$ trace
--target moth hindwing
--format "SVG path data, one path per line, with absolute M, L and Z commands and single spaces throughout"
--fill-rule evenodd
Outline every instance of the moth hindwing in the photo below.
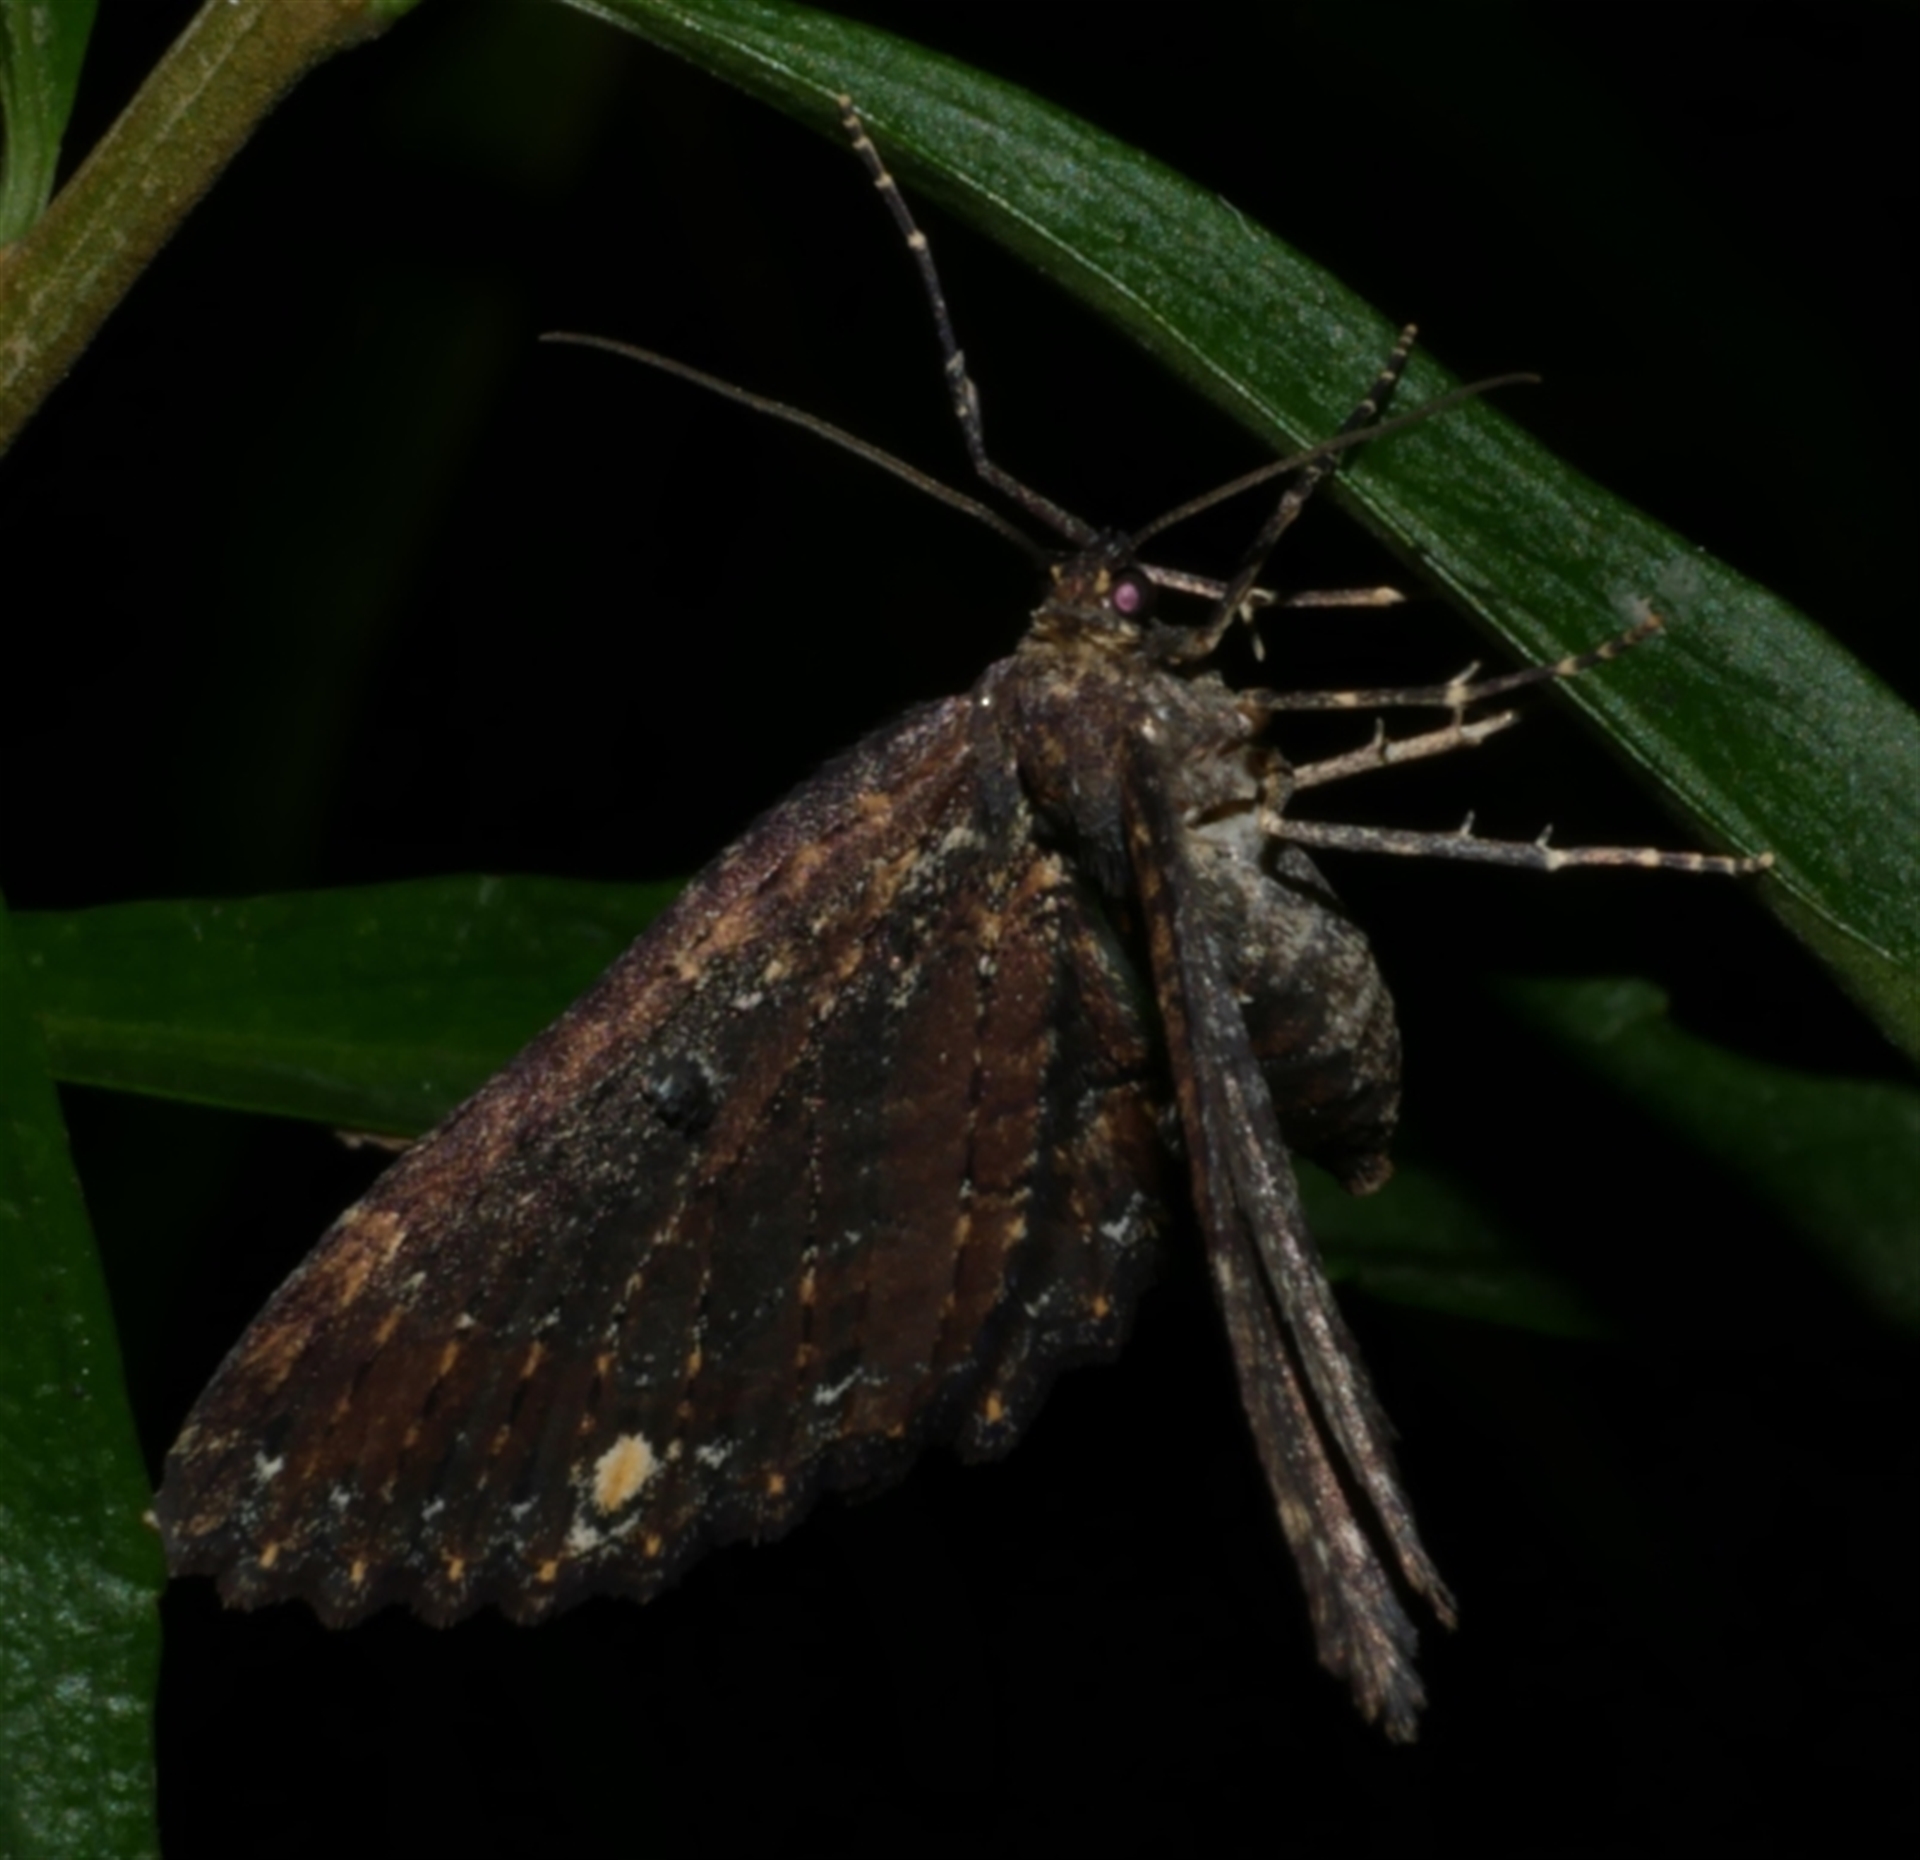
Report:
M 1159 1237 L 1189 1205 L 1208 1255 L 1256 1445 L 1306 1590 L 1320 1657 L 1393 1737 L 1411 1737 L 1422 1704 L 1409 1595 L 1451 1621 L 1452 1601 L 1419 1542 L 1378 1405 L 1328 1287 L 1301 1209 L 1289 1153 L 1313 1155 L 1356 1191 L 1379 1185 L 1398 1108 L 1399 1036 L 1373 956 L 1296 840 L 1546 865 L 1656 858 L 1326 826 L 1291 813 L 1295 791 L 1387 762 L 1469 746 L 1512 719 L 1469 715 L 1477 700 L 1595 664 L 1623 644 L 1504 678 L 1367 696 L 1446 710 L 1445 726 L 1295 770 L 1266 739 L 1276 711 L 1351 699 L 1232 691 L 1204 664 L 1257 592 L 1264 557 L 1347 447 L 1378 434 L 1411 331 L 1339 435 L 1282 466 L 1287 486 L 1241 570 L 1224 583 L 1144 564 L 1129 538 L 1097 532 L 991 465 L 927 246 L 849 106 L 848 131 L 910 239 L 937 316 L 963 432 L 983 477 L 1069 544 L 1020 645 L 964 694 L 914 711 L 811 779 L 720 857 L 558 1022 L 391 1168 L 281 1287 L 211 1380 L 171 1451 L 155 1508 L 174 1572 L 212 1574 L 237 1605 L 300 1596 L 336 1625 L 399 1601 L 442 1623 L 489 1605 L 531 1621 L 597 1592 L 650 1597 L 709 1545 L 784 1531 L 822 1491 L 888 1478 L 935 1438 L 982 1458 L 1013 1444 L 1061 1367 L 1118 1349 Z M 1192 626 L 1154 617 L 1156 587 L 1206 594 L 1213 606 Z M 942 486 L 938 493 L 1040 551 L 1004 518 Z M 1745 870 L 1738 862 L 1660 854 L 1670 865 Z

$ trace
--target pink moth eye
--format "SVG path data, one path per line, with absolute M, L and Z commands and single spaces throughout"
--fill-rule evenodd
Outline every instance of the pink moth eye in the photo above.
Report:
M 1126 619 L 1138 619 L 1146 616 L 1153 606 L 1154 588 L 1144 577 L 1134 572 L 1127 572 L 1116 581 L 1108 598 L 1108 605 L 1115 614 Z

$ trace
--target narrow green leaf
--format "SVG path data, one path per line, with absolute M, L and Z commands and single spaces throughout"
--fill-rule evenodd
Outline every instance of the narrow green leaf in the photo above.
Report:
M 577 996 L 671 897 L 672 885 L 607 886 L 536 879 L 448 879 L 230 901 L 152 903 L 17 917 L 17 940 L 55 1073 L 61 1079 L 407 1135 L 431 1126 Z M 1747 1184 L 1824 1250 L 1876 1307 L 1907 1323 L 1920 1322 L 1920 1092 L 1884 1085 L 1809 1078 L 1725 1052 L 1669 1026 L 1659 992 L 1644 983 L 1511 982 L 1502 995 L 1733 1178 Z M 1357 1201 L 1310 1177 L 1310 1212 L 1336 1275 L 1383 1299 L 1553 1334 L 1595 1335 L 1601 1322 L 1461 1185 L 1411 1166 L 1379 1196 Z
M 545 880 L 452 877 L 365 888 L 230 900 L 141 903 L 70 913 L 21 914 L 17 931 L 54 1070 L 60 1079 L 401 1135 L 418 1134 L 459 1102 L 583 990 L 672 896 L 674 885 L 608 886 Z
M 0 1693 L 0 1852 L 24 1860 L 101 1860 L 156 1853 L 150 1716 L 159 1660 L 157 1597 L 162 1579 L 158 1538 L 143 1521 L 149 1494 L 123 1386 L 110 1309 L 5 909 L 0 905 L 0 1338 Z
M 23 913 L 14 921 L 54 1070 L 61 1079 L 406 1135 L 429 1128 L 577 996 L 671 897 L 673 885 L 606 886 L 525 878 L 443 878 L 375 887 L 220 901 L 143 903 L 70 913 Z M 1459 1189 L 1417 1169 L 1401 1171 L 1385 1195 L 1358 1202 L 1316 1174 L 1307 1184 L 1314 1220 L 1336 1275 L 1383 1299 L 1556 1334 L 1594 1334 L 1598 1322 Z
M 1332 1278 L 1382 1300 L 1501 1326 L 1567 1337 L 1604 1336 L 1607 1327 L 1570 1286 L 1530 1261 L 1525 1247 L 1458 1183 L 1419 1167 L 1399 1167 L 1381 1193 L 1360 1199 L 1348 1194 L 1323 1172 L 1305 1164 L 1299 1171 L 1308 1214 Z
M 1344 492 L 1368 523 L 1427 577 L 1527 658 L 1549 658 L 1596 644 L 1651 607 L 1669 623 L 1662 638 L 1565 693 L 1712 844 L 1777 857 L 1763 894 L 1892 1036 L 1920 1051 L 1920 719 L 1800 612 L 1561 464 L 1492 406 L 1479 405 L 1397 438 L 1354 462 Z M 775 0 L 574 0 L 587 11 L 629 27 L 837 137 L 836 93 L 852 93 L 900 177 L 1027 258 L 1280 449 L 1325 435 L 1346 412 L 1391 342 L 1389 322 L 1221 199 L 1027 93 L 867 27 Z M 1439 364 L 1419 359 L 1402 391 L 1408 405 L 1455 385 Z
M 0 248 L 19 237 L 37 219 L 51 197 L 60 151 L 97 9 L 97 0 L 0 0 Z
M 1909 1328 L 1920 1328 L 1920 1088 L 1874 1081 L 1815 1078 L 1727 1051 L 1671 1025 L 1663 992 L 1642 980 L 1507 981 L 1500 996 L 1576 1060 L 1723 1169 L 1823 1256 L 1831 1268 L 1886 1317 Z

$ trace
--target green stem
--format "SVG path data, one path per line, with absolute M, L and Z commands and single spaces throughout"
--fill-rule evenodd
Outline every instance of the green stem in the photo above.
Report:
M 208 0 L 30 233 L 0 253 L 0 453 L 4 453 L 51 389 L 74 364 L 114 306 L 278 100 L 306 71 L 329 56 L 373 36 L 417 0 Z

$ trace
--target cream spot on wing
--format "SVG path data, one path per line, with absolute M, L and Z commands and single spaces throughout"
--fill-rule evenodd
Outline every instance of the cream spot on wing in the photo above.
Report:
M 601 1513 L 611 1513 L 621 1508 L 637 1494 L 656 1470 L 658 1459 L 650 1443 L 637 1433 L 617 1438 L 597 1460 L 593 1474 L 593 1501 Z
M 341 1218 L 336 1238 L 324 1258 L 321 1270 L 334 1282 L 330 1294 L 334 1303 L 346 1305 L 356 1300 L 367 1279 L 390 1261 L 408 1235 L 405 1224 L 387 1210 L 356 1207 Z
M 810 843 L 797 850 L 787 862 L 784 870 L 787 877 L 796 883 L 809 879 L 822 867 L 828 863 L 829 855 L 825 847 Z
M 312 1322 L 296 1314 L 273 1323 L 263 1318 L 251 1334 L 247 1355 L 262 1396 L 271 1395 L 284 1386 L 300 1364 L 315 1335 Z M 343 1309 L 357 1298 L 370 1272 L 369 1262 L 358 1256 L 341 1259 L 329 1259 L 313 1272 L 313 1285 L 321 1290 L 321 1302 L 333 1310 Z M 392 1321 L 399 1322 L 396 1310 Z
M 370 1255 L 382 1261 L 392 1256 L 406 1236 L 406 1225 L 393 1213 L 384 1209 L 369 1209 L 362 1205 L 348 1211 L 342 1220 L 342 1235 L 351 1234 Z

